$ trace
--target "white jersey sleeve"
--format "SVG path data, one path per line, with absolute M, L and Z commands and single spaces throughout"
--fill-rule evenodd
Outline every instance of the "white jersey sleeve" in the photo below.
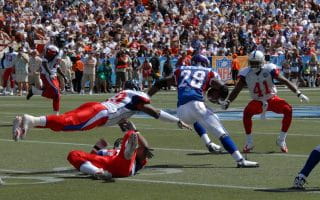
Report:
M 146 104 L 150 104 L 150 99 L 148 95 L 146 93 L 137 91 L 129 90 L 123 90 L 112 97 L 101 103 L 102 104 L 106 107 L 109 113 L 110 113 L 108 123 L 105 125 L 111 125 L 119 123 L 122 119 L 127 119 L 133 115 L 142 108 L 142 106 Z

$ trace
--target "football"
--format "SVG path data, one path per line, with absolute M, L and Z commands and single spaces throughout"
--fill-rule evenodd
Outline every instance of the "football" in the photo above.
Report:
M 207 98 L 210 102 L 215 103 L 219 103 L 219 101 L 222 101 L 226 99 L 229 93 L 228 87 L 226 85 L 222 85 L 219 89 L 209 88 L 209 90 L 207 92 Z
M 218 103 L 218 99 L 220 98 L 220 91 L 216 89 L 210 88 L 207 92 L 207 99 L 212 103 Z

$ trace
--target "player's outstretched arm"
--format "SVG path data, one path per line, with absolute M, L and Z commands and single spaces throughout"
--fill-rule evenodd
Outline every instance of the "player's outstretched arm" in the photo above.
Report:
M 275 78 L 281 83 L 285 84 L 292 92 L 296 93 L 298 98 L 299 98 L 301 102 L 308 102 L 310 101 L 309 98 L 300 91 L 299 90 L 293 83 L 286 78 L 280 74 Z
M 166 87 L 170 86 L 175 85 L 175 81 L 174 76 L 169 76 L 171 77 L 163 78 L 155 82 L 153 86 L 149 89 L 148 94 L 150 97 L 154 95 L 156 93 L 161 89 L 164 87 Z
M 234 89 L 232 91 L 228 97 L 228 98 L 224 99 L 226 100 L 222 102 L 220 102 L 221 106 L 221 108 L 225 110 L 229 107 L 230 103 L 236 99 L 238 95 L 246 84 L 246 83 L 243 77 L 240 77 L 238 80 L 237 84 L 236 84 Z
M 148 104 L 149 105 L 145 105 L 139 110 L 157 119 L 159 119 L 163 121 L 168 122 L 177 123 L 177 124 L 179 128 L 185 128 L 191 130 L 192 130 L 192 128 L 184 122 L 182 121 L 178 118 L 162 110 L 157 109 L 152 106 Z

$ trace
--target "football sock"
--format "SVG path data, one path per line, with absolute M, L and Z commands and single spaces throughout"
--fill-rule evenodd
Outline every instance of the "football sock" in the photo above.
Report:
M 93 175 L 96 173 L 101 171 L 101 169 L 96 167 L 97 166 L 95 166 L 89 161 L 84 162 L 82 165 L 81 165 L 79 170 L 84 173 L 86 174 Z
M 238 151 L 238 148 L 237 147 L 229 135 L 224 135 L 219 138 L 222 144 L 226 151 L 232 155 L 234 152 Z
M 246 144 L 252 144 L 253 146 L 253 138 L 252 134 L 246 134 Z
M 302 174 L 307 177 L 308 177 L 308 176 L 315 166 L 319 163 L 320 159 L 320 152 L 316 149 L 314 149 L 309 156 L 306 162 L 304 167 L 303 168 L 300 172 L 300 174 Z
M 194 126 L 194 128 L 197 133 L 201 138 L 202 136 L 202 135 L 206 133 L 206 129 L 197 122 L 193 124 Z
M 284 141 L 286 140 L 287 133 L 282 131 L 281 131 L 279 136 L 279 140 Z
M 35 117 L 30 115 L 26 115 L 26 119 L 29 120 L 26 122 L 30 124 L 29 125 L 33 127 L 38 126 L 45 126 L 46 124 L 46 117 L 44 116 L 39 117 Z
M 205 145 L 206 143 L 206 145 L 211 143 L 211 141 L 208 135 L 208 133 L 207 135 L 206 133 L 202 135 L 201 138 L 204 143 Z

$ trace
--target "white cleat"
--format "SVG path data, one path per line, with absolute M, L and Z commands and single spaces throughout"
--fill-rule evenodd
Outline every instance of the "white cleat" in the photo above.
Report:
M 205 146 L 207 147 L 209 152 L 212 153 L 216 153 L 218 154 L 223 152 L 223 148 L 220 146 L 212 142 L 211 142 Z
M 285 141 L 284 140 L 280 140 L 279 137 L 276 142 L 276 143 L 280 148 L 280 150 L 284 153 L 288 153 L 288 149 Z
M 250 153 L 254 148 L 254 147 L 253 143 L 246 143 L 246 144 L 243 148 L 243 153 Z
M 20 138 L 21 140 L 22 132 L 23 134 L 22 125 L 22 117 L 20 116 L 16 116 L 13 122 L 13 126 L 12 133 L 13 140 L 18 141 Z
M 237 161 L 237 168 L 252 168 L 259 167 L 259 166 L 258 162 L 250 161 L 244 159 L 240 159 L 242 160 Z
M 135 151 L 138 147 L 138 137 L 137 133 L 132 133 L 129 137 L 127 143 L 125 144 L 125 148 L 124 155 L 125 159 L 130 160 Z

